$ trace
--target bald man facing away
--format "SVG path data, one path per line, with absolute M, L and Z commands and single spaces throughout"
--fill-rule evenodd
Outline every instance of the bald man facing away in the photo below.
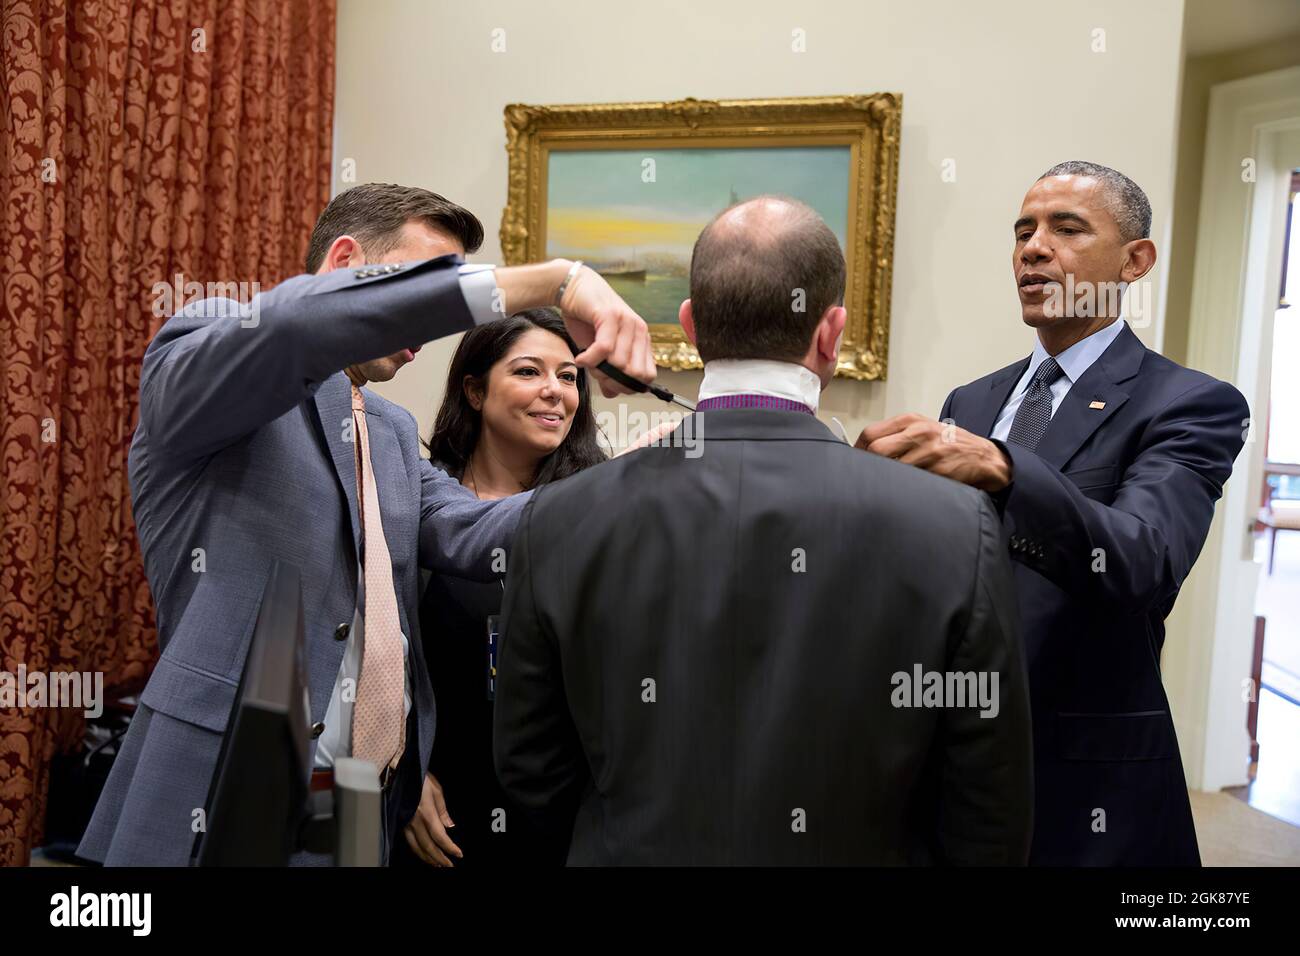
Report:
M 994 507 L 983 492 L 857 451 L 839 440 L 814 417 L 820 394 L 834 373 L 843 324 L 844 261 L 836 237 L 813 211 L 794 201 L 762 196 L 725 211 L 698 237 L 681 324 L 706 361 L 698 411 L 678 429 L 695 439 L 646 447 L 534 493 L 510 554 L 495 720 L 495 760 L 503 786 L 544 824 L 572 829 L 569 864 L 1021 864 L 1028 856 L 1031 778 L 1027 691 L 1018 642 L 1009 560 Z

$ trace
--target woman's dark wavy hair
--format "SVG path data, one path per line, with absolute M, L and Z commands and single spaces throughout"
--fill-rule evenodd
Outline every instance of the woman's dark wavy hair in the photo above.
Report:
M 536 328 L 559 336 L 575 356 L 580 350 L 567 332 L 563 321 L 554 309 L 541 308 L 528 310 L 475 327 L 464 334 L 453 356 L 447 376 L 444 397 L 431 434 L 426 444 L 433 461 L 460 480 L 480 438 L 482 423 L 481 412 L 473 408 L 465 394 L 464 381 L 467 374 L 487 385 L 488 371 L 498 362 L 521 335 Z M 591 403 L 589 376 L 586 370 L 579 368 L 577 372 L 578 403 L 570 429 L 561 445 L 541 460 L 530 488 L 561 479 L 607 459 L 597 441 L 598 431 Z

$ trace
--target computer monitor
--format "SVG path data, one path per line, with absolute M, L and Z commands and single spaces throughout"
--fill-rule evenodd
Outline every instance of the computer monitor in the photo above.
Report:
M 310 703 L 307 691 L 300 572 L 296 567 L 276 561 L 268 576 L 244 668 L 206 805 L 205 833 L 197 835 L 192 860 L 200 866 L 284 866 L 299 848 L 303 826 L 309 814 Z

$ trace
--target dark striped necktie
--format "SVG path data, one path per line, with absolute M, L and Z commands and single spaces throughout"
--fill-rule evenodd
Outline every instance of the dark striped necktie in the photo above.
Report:
M 1052 415 L 1052 400 L 1051 385 L 1064 373 L 1054 358 L 1048 357 L 1040 365 L 1034 374 L 1023 400 L 1014 417 L 1007 440 L 1031 450 L 1035 449 L 1049 425 Z

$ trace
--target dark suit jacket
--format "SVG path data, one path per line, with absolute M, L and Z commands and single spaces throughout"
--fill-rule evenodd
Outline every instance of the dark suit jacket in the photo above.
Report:
M 1236 388 L 1148 351 L 1127 327 L 1069 390 L 1035 452 L 1007 442 L 1014 478 L 1004 501 L 1031 686 L 1035 747 L 1035 828 L 1031 864 L 1198 865 L 1199 854 L 1175 732 L 1159 670 L 1165 619 L 1204 542 L 1218 497 L 1241 447 L 1250 410 Z M 1027 364 L 1026 359 L 951 392 L 940 416 L 986 437 Z
M 1005 541 L 992 501 L 983 493 L 844 445 L 813 417 L 800 412 L 736 409 L 697 413 L 696 448 L 648 447 L 537 490 L 509 554 L 494 740 L 497 771 L 504 787 L 520 804 L 565 823 L 576 808 L 569 864 L 688 864 L 1023 863 L 1027 855 L 1031 801 L 1027 699 Z M 997 716 L 981 717 L 978 708 L 895 707 L 895 673 L 911 675 L 918 664 L 924 672 L 997 672 Z

